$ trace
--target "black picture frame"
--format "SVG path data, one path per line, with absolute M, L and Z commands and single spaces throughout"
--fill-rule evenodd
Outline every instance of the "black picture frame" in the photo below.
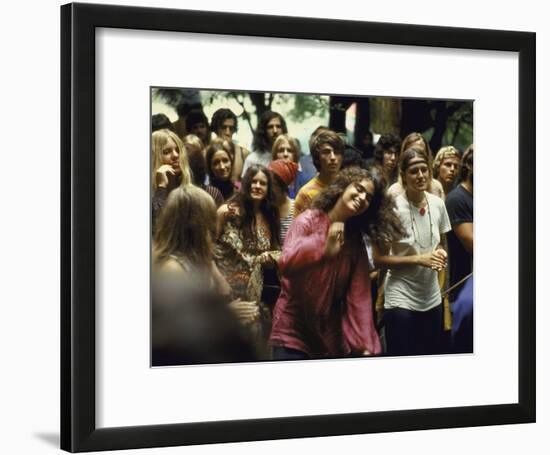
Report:
M 535 39 L 535 33 L 274 16 L 87 4 L 69 4 L 61 7 L 61 300 L 61 448 L 72 452 L 324 436 L 535 422 L 536 411 L 535 400 L 536 347 L 535 318 Z M 95 31 L 96 27 L 165 31 L 171 31 L 269 37 L 518 52 L 519 64 L 519 208 L 518 379 L 518 402 L 493 405 L 275 418 L 108 428 L 96 428 L 95 414 L 95 244 Z

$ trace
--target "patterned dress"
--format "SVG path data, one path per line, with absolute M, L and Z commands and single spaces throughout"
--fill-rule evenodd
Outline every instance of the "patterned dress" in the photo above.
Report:
M 267 340 L 271 327 L 271 318 L 269 309 L 261 300 L 263 284 L 263 271 L 259 256 L 267 251 L 276 261 L 280 255 L 280 250 L 271 250 L 271 233 L 268 227 L 256 226 L 256 235 L 254 239 L 246 239 L 243 230 L 240 226 L 237 219 L 228 219 L 225 224 L 221 235 L 218 241 L 216 251 L 216 262 L 220 271 L 223 275 L 232 289 L 232 299 L 239 298 L 244 301 L 256 301 L 259 307 L 260 316 L 258 320 L 251 324 L 248 328 L 261 357 L 268 358 Z

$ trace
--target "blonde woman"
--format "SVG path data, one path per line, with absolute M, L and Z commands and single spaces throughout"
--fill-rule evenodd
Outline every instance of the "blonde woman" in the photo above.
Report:
M 152 149 L 152 208 L 153 226 L 155 225 L 155 221 L 169 193 L 174 189 L 181 185 L 185 186 L 191 184 L 191 174 L 186 154 L 182 143 L 178 136 L 173 132 L 167 129 L 162 129 L 152 133 L 151 145 Z

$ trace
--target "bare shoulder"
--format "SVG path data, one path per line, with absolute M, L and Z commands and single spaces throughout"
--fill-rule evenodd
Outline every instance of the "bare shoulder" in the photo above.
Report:
M 217 210 L 217 215 L 219 216 L 223 216 L 229 211 L 229 207 L 227 203 L 223 203 Z
M 168 273 L 172 274 L 176 273 L 180 273 L 184 272 L 184 270 L 181 264 L 177 261 L 175 259 L 169 258 L 159 267 L 159 272 L 162 273 Z

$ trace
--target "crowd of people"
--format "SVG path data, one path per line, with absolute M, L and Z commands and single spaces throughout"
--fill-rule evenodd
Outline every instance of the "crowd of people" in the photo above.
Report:
M 434 157 L 428 141 L 417 131 L 402 139 L 394 133 L 383 133 L 371 147 L 372 158 L 368 159 L 341 134 L 321 125 L 310 134 L 308 155 L 302 154 L 300 141 L 290 134 L 283 115 L 269 110 L 260 117 L 250 150 L 235 142 L 239 119 L 229 108 L 217 109 L 210 121 L 200 108 L 180 113 L 176 123 L 159 113 L 152 118 L 152 365 L 269 360 L 296 360 L 387 355 L 391 356 L 473 352 L 472 264 L 473 260 L 473 144 L 463 152 L 450 145 L 442 147 Z

